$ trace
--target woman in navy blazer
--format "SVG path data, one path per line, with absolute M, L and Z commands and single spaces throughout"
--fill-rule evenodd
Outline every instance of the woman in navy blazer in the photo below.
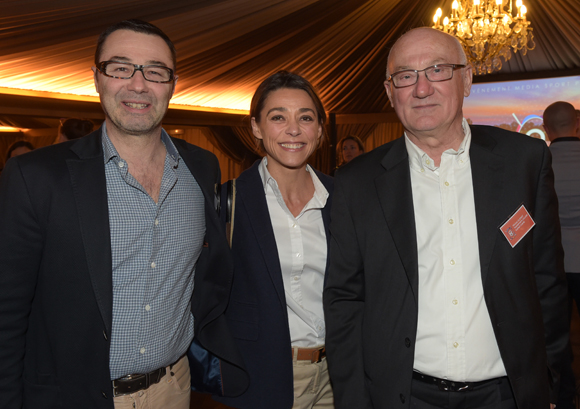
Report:
M 237 178 L 232 247 L 235 268 L 230 302 L 225 314 L 249 373 L 250 387 L 238 398 L 219 398 L 225 404 L 239 408 L 258 409 L 312 408 L 334 408 L 333 399 L 326 363 L 324 344 L 325 329 L 322 308 L 322 292 L 327 266 L 332 178 L 312 169 L 306 162 L 322 140 L 326 115 L 321 101 L 311 84 L 299 75 L 282 71 L 266 79 L 258 88 L 252 100 L 250 113 L 253 133 L 266 156 Z

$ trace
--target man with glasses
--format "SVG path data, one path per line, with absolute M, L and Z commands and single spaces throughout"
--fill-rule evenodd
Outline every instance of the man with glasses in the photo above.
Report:
M 548 409 L 557 396 L 558 372 L 567 344 L 566 285 L 563 271 L 558 212 L 549 151 L 543 141 L 492 127 L 469 125 L 462 113 L 463 99 L 471 93 L 472 69 L 457 38 L 428 27 L 410 30 L 395 43 L 389 54 L 385 87 L 390 100 L 405 129 L 404 136 L 365 155 L 337 173 L 332 212 L 330 266 L 324 294 L 328 363 L 338 409 L 355 408 Z
M 222 314 L 227 303 L 232 271 L 227 242 L 215 208 L 215 191 L 221 177 L 217 160 L 211 153 L 168 136 L 161 124 L 176 85 L 176 53 L 171 40 L 157 27 L 139 20 L 127 20 L 108 28 L 99 38 L 95 55 L 94 80 L 106 118 L 101 128 L 86 137 L 40 150 L 31 156 L 9 161 L 0 183 L 0 408 L 140 408 L 189 409 L 190 374 L 186 353 L 194 335 L 204 347 L 222 360 L 221 370 L 235 382 L 221 385 L 225 394 L 240 394 L 246 386 L 241 360 L 228 331 Z

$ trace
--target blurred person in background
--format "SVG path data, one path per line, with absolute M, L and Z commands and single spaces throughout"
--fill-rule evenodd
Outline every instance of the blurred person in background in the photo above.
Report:
M 552 155 L 552 166 L 554 173 L 554 185 L 559 203 L 559 214 L 564 252 L 564 268 L 571 297 L 569 313 L 571 314 L 572 300 L 573 298 L 580 314 L 580 164 L 580 139 L 577 135 L 579 127 L 577 112 L 572 104 L 567 102 L 559 101 L 548 106 L 543 113 L 544 128 L 551 143 L 549 149 Z M 560 391 L 557 404 L 557 409 L 571 409 L 575 408 L 573 401 L 575 394 L 575 377 L 570 364 L 572 360 L 572 353 L 570 349 L 568 361 L 562 370 Z
M 7 151 L 6 160 L 7 162 L 10 158 L 14 157 L 27 153 L 35 149 L 34 148 L 33 146 L 30 142 L 22 140 L 19 140 L 10 145 L 10 146 Z
M 80 138 L 92 132 L 94 128 L 94 124 L 90 120 L 75 118 L 70 118 L 62 120 L 58 130 L 58 135 L 55 143 L 59 143 Z
M 350 135 L 340 140 L 337 146 L 337 157 L 338 159 L 337 168 L 339 168 L 353 159 L 364 153 L 364 147 L 363 143 L 360 138 L 354 135 Z

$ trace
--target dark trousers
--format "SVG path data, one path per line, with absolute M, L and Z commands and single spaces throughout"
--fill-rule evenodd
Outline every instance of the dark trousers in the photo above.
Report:
M 440 390 L 437 385 L 427 383 L 416 380 L 412 380 L 411 401 L 411 409 L 516 409 L 516 404 L 507 376 L 481 385 L 469 390 L 454 392 Z

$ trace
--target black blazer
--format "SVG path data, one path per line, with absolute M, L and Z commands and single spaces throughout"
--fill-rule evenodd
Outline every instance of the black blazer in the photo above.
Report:
M 418 312 L 418 268 L 416 238 L 409 164 L 404 137 L 376 149 L 338 172 L 332 214 L 330 268 L 324 295 L 329 369 L 334 388 L 336 408 L 409 408 Z M 549 387 L 558 380 L 558 371 L 567 342 L 566 284 L 563 269 L 557 201 L 554 190 L 550 154 L 544 142 L 522 135 L 486 126 L 473 126 L 470 153 L 482 279 L 484 296 L 502 358 L 519 408 L 526 409 L 548 409 L 550 391 L 554 403 L 557 391 Z M 513 249 L 498 228 L 523 203 L 537 224 Z
M 109 370 L 109 354 L 112 319 L 112 297 L 111 248 L 101 131 L 97 130 L 84 138 L 37 150 L 9 161 L 0 180 L 0 317 L 0 408 L 113 408 L 112 389 Z M 174 138 L 177 149 L 201 188 L 205 198 L 206 230 L 205 244 L 197 265 L 195 277 L 195 295 L 192 301 L 196 335 L 202 344 L 224 360 L 224 370 L 235 372 L 243 390 L 248 379 L 243 374 L 241 359 L 230 337 L 223 314 L 227 301 L 232 272 L 232 265 L 224 233 L 215 210 L 215 187 L 220 179 L 219 165 L 213 154 Z
M 232 252 L 234 260 L 234 276 L 230 303 L 225 314 L 248 371 L 250 382 L 248 390 L 240 396 L 232 399 L 217 399 L 235 408 L 261 409 L 278 409 L 291 408 L 293 404 L 293 374 L 289 326 L 282 274 L 274 233 L 268 210 L 263 184 L 258 171 L 259 160 L 251 168 L 241 174 L 236 181 L 236 196 Z M 330 235 L 329 229 L 333 182 L 333 178 L 316 171 L 317 176 L 330 194 L 322 213 L 328 245 Z

